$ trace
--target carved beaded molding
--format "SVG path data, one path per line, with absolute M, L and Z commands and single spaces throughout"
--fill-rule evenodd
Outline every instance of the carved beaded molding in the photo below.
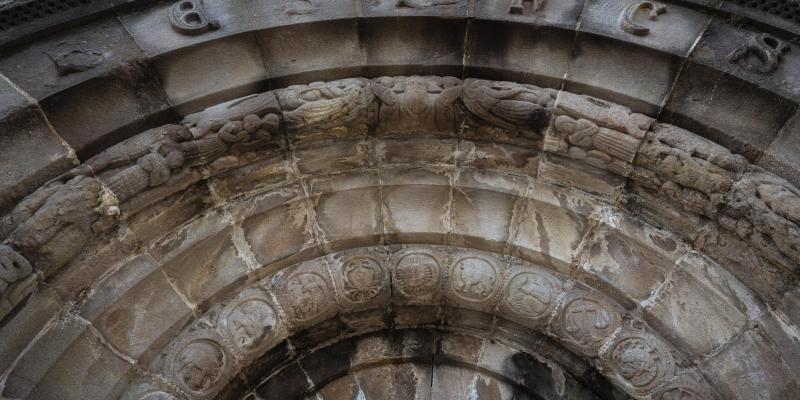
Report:
M 685 130 L 600 99 L 518 83 L 431 76 L 400 76 L 371 79 L 355 78 L 293 86 L 237 99 L 186 117 L 183 122 L 151 129 L 112 147 L 32 193 L 0 220 L 1 316 L 9 314 L 45 280 L 52 278 L 94 238 L 102 237 L 140 211 L 194 183 L 243 168 L 265 153 L 348 139 L 393 139 L 488 140 L 541 151 L 540 179 L 545 168 L 561 172 L 566 180 L 546 183 L 589 192 L 618 208 L 640 196 L 650 196 L 670 208 L 731 232 L 764 259 L 795 276 L 800 260 L 800 191 L 785 180 L 748 163 L 743 157 Z M 247 365 L 292 331 L 322 323 L 343 310 L 358 310 L 388 303 L 392 292 L 417 305 L 439 305 L 443 298 L 463 308 L 490 314 L 498 309 L 518 323 L 562 341 L 563 346 L 598 363 L 600 371 L 629 395 L 663 400 L 684 392 L 695 398 L 715 399 L 714 391 L 657 329 L 629 314 L 608 295 L 577 283 L 571 277 L 489 252 L 475 250 L 467 242 L 438 254 L 424 249 L 390 249 L 378 246 L 352 255 L 343 251 L 295 264 L 254 282 L 183 331 L 167 348 L 160 373 L 175 387 L 160 390 L 200 398 L 214 397 Z

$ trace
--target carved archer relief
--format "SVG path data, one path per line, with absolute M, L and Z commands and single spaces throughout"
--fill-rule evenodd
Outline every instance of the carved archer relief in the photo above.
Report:
M 761 73 L 770 73 L 777 69 L 782 54 L 790 49 L 789 45 L 785 43 L 781 40 L 767 33 L 761 33 L 752 36 L 741 46 L 731 52 L 728 56 L 728 60 L 741 66 L 748 70 Z
M 384 77 L 373 80 L 372 85 L 373 92 L 380 101 L 379 123 L 377 129 L 378 134 L 403 133 L 417 132 L 422 133 L 452 133 L 455 129 L 455 111 L 454 104 L 461 96 L 463 88 L 459 79 L 451 77 L 431 77 L 411 76 L 409 77 Z
M 650 1 L 639 1 L 630 4 L 623 10 L 619 18 L 619 24 L 621 29 L 626 32 L 634 35 L 645 36 L 650 33 L 650 29 L 644 26 L 639 25 L 635 21 L 636 14 L 640 11 L 648 11 L 648 18 L 654 22 L 659 16 L 667 11 L 666 5 L 658 2 Z
M 210 19 L 205 10 L 202 0 L 181 0 L 174 4 L 170 9 L 169 14 L 169 18 L 172 28 L 179 33 L 187 35 L 198 35 L 213 30 L 219 29 L 220 26 L 217 20 Z

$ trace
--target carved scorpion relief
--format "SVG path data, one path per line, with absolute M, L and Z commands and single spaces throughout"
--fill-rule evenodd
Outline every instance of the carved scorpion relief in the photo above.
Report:
M 169 19 L 172 27 L 176 32 L 187 35 L 198 35 L 213 30 L 219 29 L 220 26 L 218 21 L 209 18 L 205 11 L 202 0 L 181 0 L 173 5 L 170 9 L 169 14 Z
M 770 73 L 777 69 L 782 54 L 790 49 L 789 45 L 781 40 L 767 33 L 762 33 L 751 36 L 746 43 L 731 52 L 728 56 L 729 61 L 737 64 L 750 71 L 762 73 Z
M 424 253 L 411 253 L 402 257 L 397 263 L 395 281 L 400 291 L 407 296 L 416 298 L 419 297 L 426 297 L 434 294 L 439 286 L 441 271 L 438 261 L 432 256 Z
M 619 24 L 621 29 L 627 33 L 639 36 L 645 36 L 649 34 L 650 29 L 635 22 L 636 14 L 640 11 L 648 11 L 648 17 L 651 21 L 655 21 L 659 15 L 665 13 L 667 10 L 666 5 L 658 2 L 650 1 L 639 1 L 630 4 L 623 10 L 619 18 Z
M 485 301 L 493 295 L 499 278 L 497 268 L 490 262 L 484 259 L 476 257 L 467 257 L 459 260 L 454 264 L 451 270 L 450 285 L 455 294 L 461 298 L 468 301 L 475 302 Z
M 344 289 L 344 296 L 352 302 L 361 303 L 365 302 L 379 295 L 383 289 L 384 283 L 384 271 L 379 261 L 369 257 L 355 257 L 348 260 L 343 264 L 341 272 L 343 277 Z
M 544 5 L 546 0 L 511 0 L 509 8 L 509 13 L 519 15 L 528 15 L 536 12 L 540 10 Z

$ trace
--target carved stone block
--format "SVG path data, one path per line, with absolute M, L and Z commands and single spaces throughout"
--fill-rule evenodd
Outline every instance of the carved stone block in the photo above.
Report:
M 416 76 L 404 77 L 383 77 L 375 79 L 371 83 L 372 90 L 379 101 L 378 122 L 375 132 L 378 136 L 423 133 L 453 136 L 457 132 L 460 121 L 456 114 L 457 109 L 456 104 L 463 92 L 463 87 L 460 79 L 452 77 Z

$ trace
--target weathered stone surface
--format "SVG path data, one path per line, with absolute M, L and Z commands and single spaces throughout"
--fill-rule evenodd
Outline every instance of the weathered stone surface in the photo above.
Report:
M 800 165 L 795 157 L 796 154 L 800 153 L 800 112 L 790 119 L 773 141 L 766 149 L 756 164 L 784 178 L 796 186 L 800 186 Z
M 364 246 L 376 244 L 380 241 L 382 233 L 379 185 L 379 178 L 376 173 L 360 172 L 360 173 L 341 175 L 335 178 L 315 179 L 310 180 L 310 195 L 313 199 L 316 222 L 320 229 L 322 243 L 335 249 Z M 360 207 L 351 207 L 356 203 L 360 203 Z
M 450 172 L 446 170 L 421 168 L 399 168 L 395 169 L 385 169 L 382 174 L 383 217 L 388 242 L 407 242 L 422 241 L 433 244 L 444 244 L 450 227 L 449 212 L 451 195 L 450 180 Z

